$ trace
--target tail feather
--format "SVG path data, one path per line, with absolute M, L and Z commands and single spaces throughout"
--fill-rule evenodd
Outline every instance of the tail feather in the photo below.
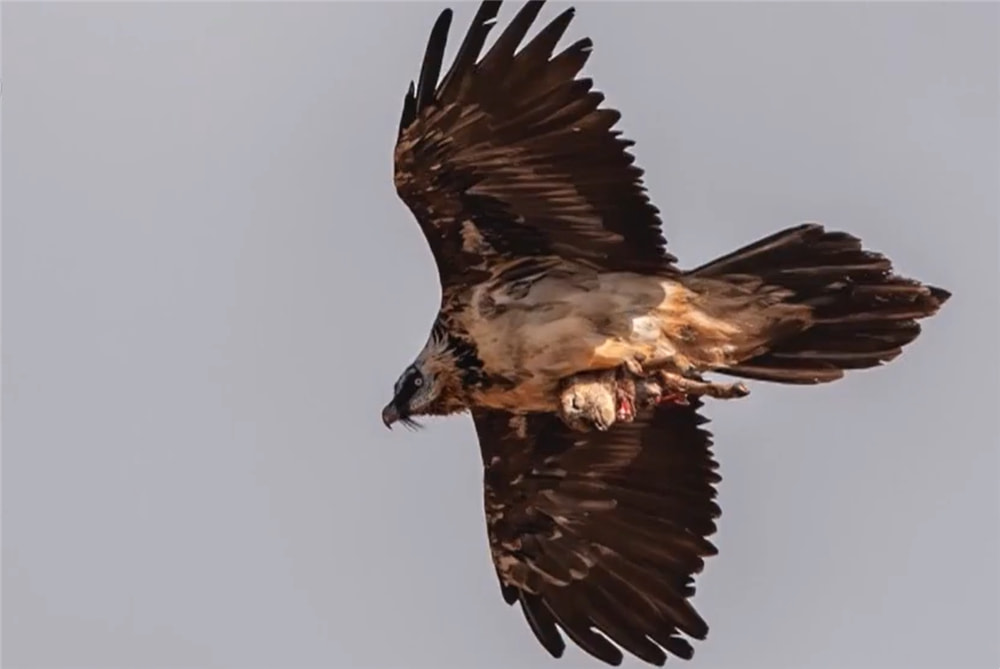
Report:
M 828 232 L 819 224 L 804 224 L 771 235 L 689 272 L 696 277 L 737 280 L 752 276 L 763 285 L 785 289 L 789 296 L 784 301 L 810 307 L 810 317 L 800 328 L 777 328 L 766 350 L 736 364 L 716 371 L 738 377 L 792 384 L 826 383 L 842 377 L 845 370 L 871 368 L 895 359 L 922 331 L 917 321 L 934 315 L 950 296 L 948 291 L 893 274 L 891 261 L 881 254 L 863 249 L 860 240 L 844 232 Z

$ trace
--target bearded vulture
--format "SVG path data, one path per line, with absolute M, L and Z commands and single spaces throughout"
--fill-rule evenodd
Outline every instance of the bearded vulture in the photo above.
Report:
M 788 228 L 694 269 L 680 270 L 665 244 L 658 209 L 650 202 L 627 141 L 614 128 L 620 116 L 580 73 L 593 46 L 586 38 L 554 52 L 575 13 L 567 8 L 524 43 L 543 2 L 526 3 L 483 54 L 501 2 L 481 3 L 449 69 L 440 77 L 452 11 L 444 10 L 432 28 L 418 77 L 405 96 L 394 154 L 394 182 L 399 196 L 411 210 L 433 253 L 442 288 L 441 307 L 424 348 L 400 376 L 381 419 L 414 426 L 416 417 L 471 412 L 482 455 L 486 523 L 491 553 L 504 600 L 519 606 L 539 643 L 556 658 L 564 653 L 565 637 L 600 660 L 617 666 L 626 652 L 655 665 L 694 654 L 690 639 L 705 639 L 709 627 L 692 605 L 693 577 L 716 550 L 708 538 L 716 531 L 718 474 L 698 395 L 657 404 L 605 430 L 574 431 L 557 415 L 561 385 L 576 375 L 637 365 L 697 379 L 703 371 L 785 384 L 818 384 L 841 378 L 846 370 L 875 367 L 896 357 L 920 332 L 918 320 L 935 314 L 950 293 L 894 274 L 888 257 L 863 248 L 858 238 L 811 223 Z

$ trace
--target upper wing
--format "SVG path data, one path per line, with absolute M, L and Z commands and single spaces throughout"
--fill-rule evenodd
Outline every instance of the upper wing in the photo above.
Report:
M 592 89 L 592 80 L 575 78 L 591 54 L 592 41 L 582 38 L 557 55 L 552 54 L 575 12 L 572 8 L 561 13 L 515 54 L 541 8 L 542 1 L 527 2 L 485 55 L 479 58 L 501 2 L 482 2 L 447 74 L 438 83 L 452 11 L 444 10 L 432 30 L 415 90 L 412 83 L 405 99 L 395 154 L 395 184 L 398 194 L 414 214 L 429 243 L 445 287 L 458 283 L 500 258 L 549 255 L 586 262 L 603 269 L 642 272 L 673 272 L 674 257 L 666 252 L 658 211 L 649 201 L 633 157 L 625 150 L 633 144 L 611 129 L 621 116 L 615 109 L 597 109 L 604 96 Z
M 691 645 L 680 633 L 699 639 L 706 637 L 708 626 L 687 600 L 695 593 L 692 576 L 703 568 L 703 558 L 717 552 L 706 537 L 714 533 L 719 512 L 714 485 L 720 480 L 711 452 L 711 434 L 699 426 L 707 421 L 696 412 L 700 403 L 693 399 L 690 407 L 661 405 L 628 424 L 618 423 L 609 432 L 580 433 L 570 432 L 556 415 L 539 413 L 522 418 L 490 409 L 472 411 L 484 460 L 485 505 L 489 543 L 506 602 L 519 602 L 530 627 L 544 647 L 557 658 L 565 648 L 559 628 L 584 650 L 611 665 L 621 662 L 623 654 L 595 629 L 635 656 L 661 666 L 669 653 L 687 659 L 694 654 Z

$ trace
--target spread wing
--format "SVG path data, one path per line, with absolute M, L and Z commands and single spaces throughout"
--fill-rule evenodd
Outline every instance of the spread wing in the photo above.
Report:
M 693 400 L 691 407 L 659 406 L 629 424 L 616 424 L 609 432 L 577 433 L 569 431 L 555 414 L 535 414 L 522 418 L 500 411 L 473 410 L 484 463 L 485 506 L 489 541 L 504 598 L 510 604 L 519 603 L 530 627 L 543 646 L 556 658 L 562 655 L 565 645 L 559 629 L 586 652 L 610 664 L 620 664 L 624 654 L 608 640 L 649 663 L 663 665 L 669 653 L 688 660 L 694 651 L 683 635 L 702 640 L 709 628 L 688 601 L 694 593 L 693 575 L 702 569 L 704 558 L 717 552 L 706 537 L 714 533 L 719 512 L 714 485 L 720 480 L 711 451 L 711 438 Z
M 520 51 L 516 51 L 540 11 L 542 2 L 527 2 L 483 57 L 479 58 L 501 2 L 482 2 L 448 72 L 439 80 L 452 12 L 445 9 L 432 29 L 417 84 L 406 94 L 395 153 L 395 186 L 400 197 L 413 212 L 434 254 L 443 287 L 467 282 L 499 260 L 544 255 L 589 263 L 601 269 L 672 273 L 675 258 L 666 252 L 658 211 L 650 202 L 641 180 L 642 173 L 626 149 L 633 144 L 611 129 L 621 116 L 616 110 L 598 108 L 604 96 L 592 89 L 592 80 L 577 77 L 593 47 L 590 39 L 581 39 L 556 55 L 552 54 L 575 12 L 570 7 L 540 30 Z

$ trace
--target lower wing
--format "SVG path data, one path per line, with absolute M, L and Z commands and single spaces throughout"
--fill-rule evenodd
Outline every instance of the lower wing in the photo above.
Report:
M 697 400 L 690 406 L 661 405 L 642 413 L 633 423 L 620 423 L 607 432 L 572 433 L 555 414 L 518 415 L 494 410 L 473 410 L 484 463 L 485 509 L 491 550 L 504 598 L 510 604 L 519 603 L 528 623 L 541 644 L 556 658 L 566 649 L 560 630 L 585 651 L 609 664 L 619 665 L 624 656 L 616 645 L 651 664 L 662 665 L 669 654 L 690 659 L 694 650 L 685 636 L 703 640 L 709 627 L 688 601 L 694 594 L 693 576 L 716 550 L 706 537 L 714 533 L 719 512 L 714 485 L 720 480 L 711 451 L 711 434 L 700 426 L 707 421 L 697 413 Z

